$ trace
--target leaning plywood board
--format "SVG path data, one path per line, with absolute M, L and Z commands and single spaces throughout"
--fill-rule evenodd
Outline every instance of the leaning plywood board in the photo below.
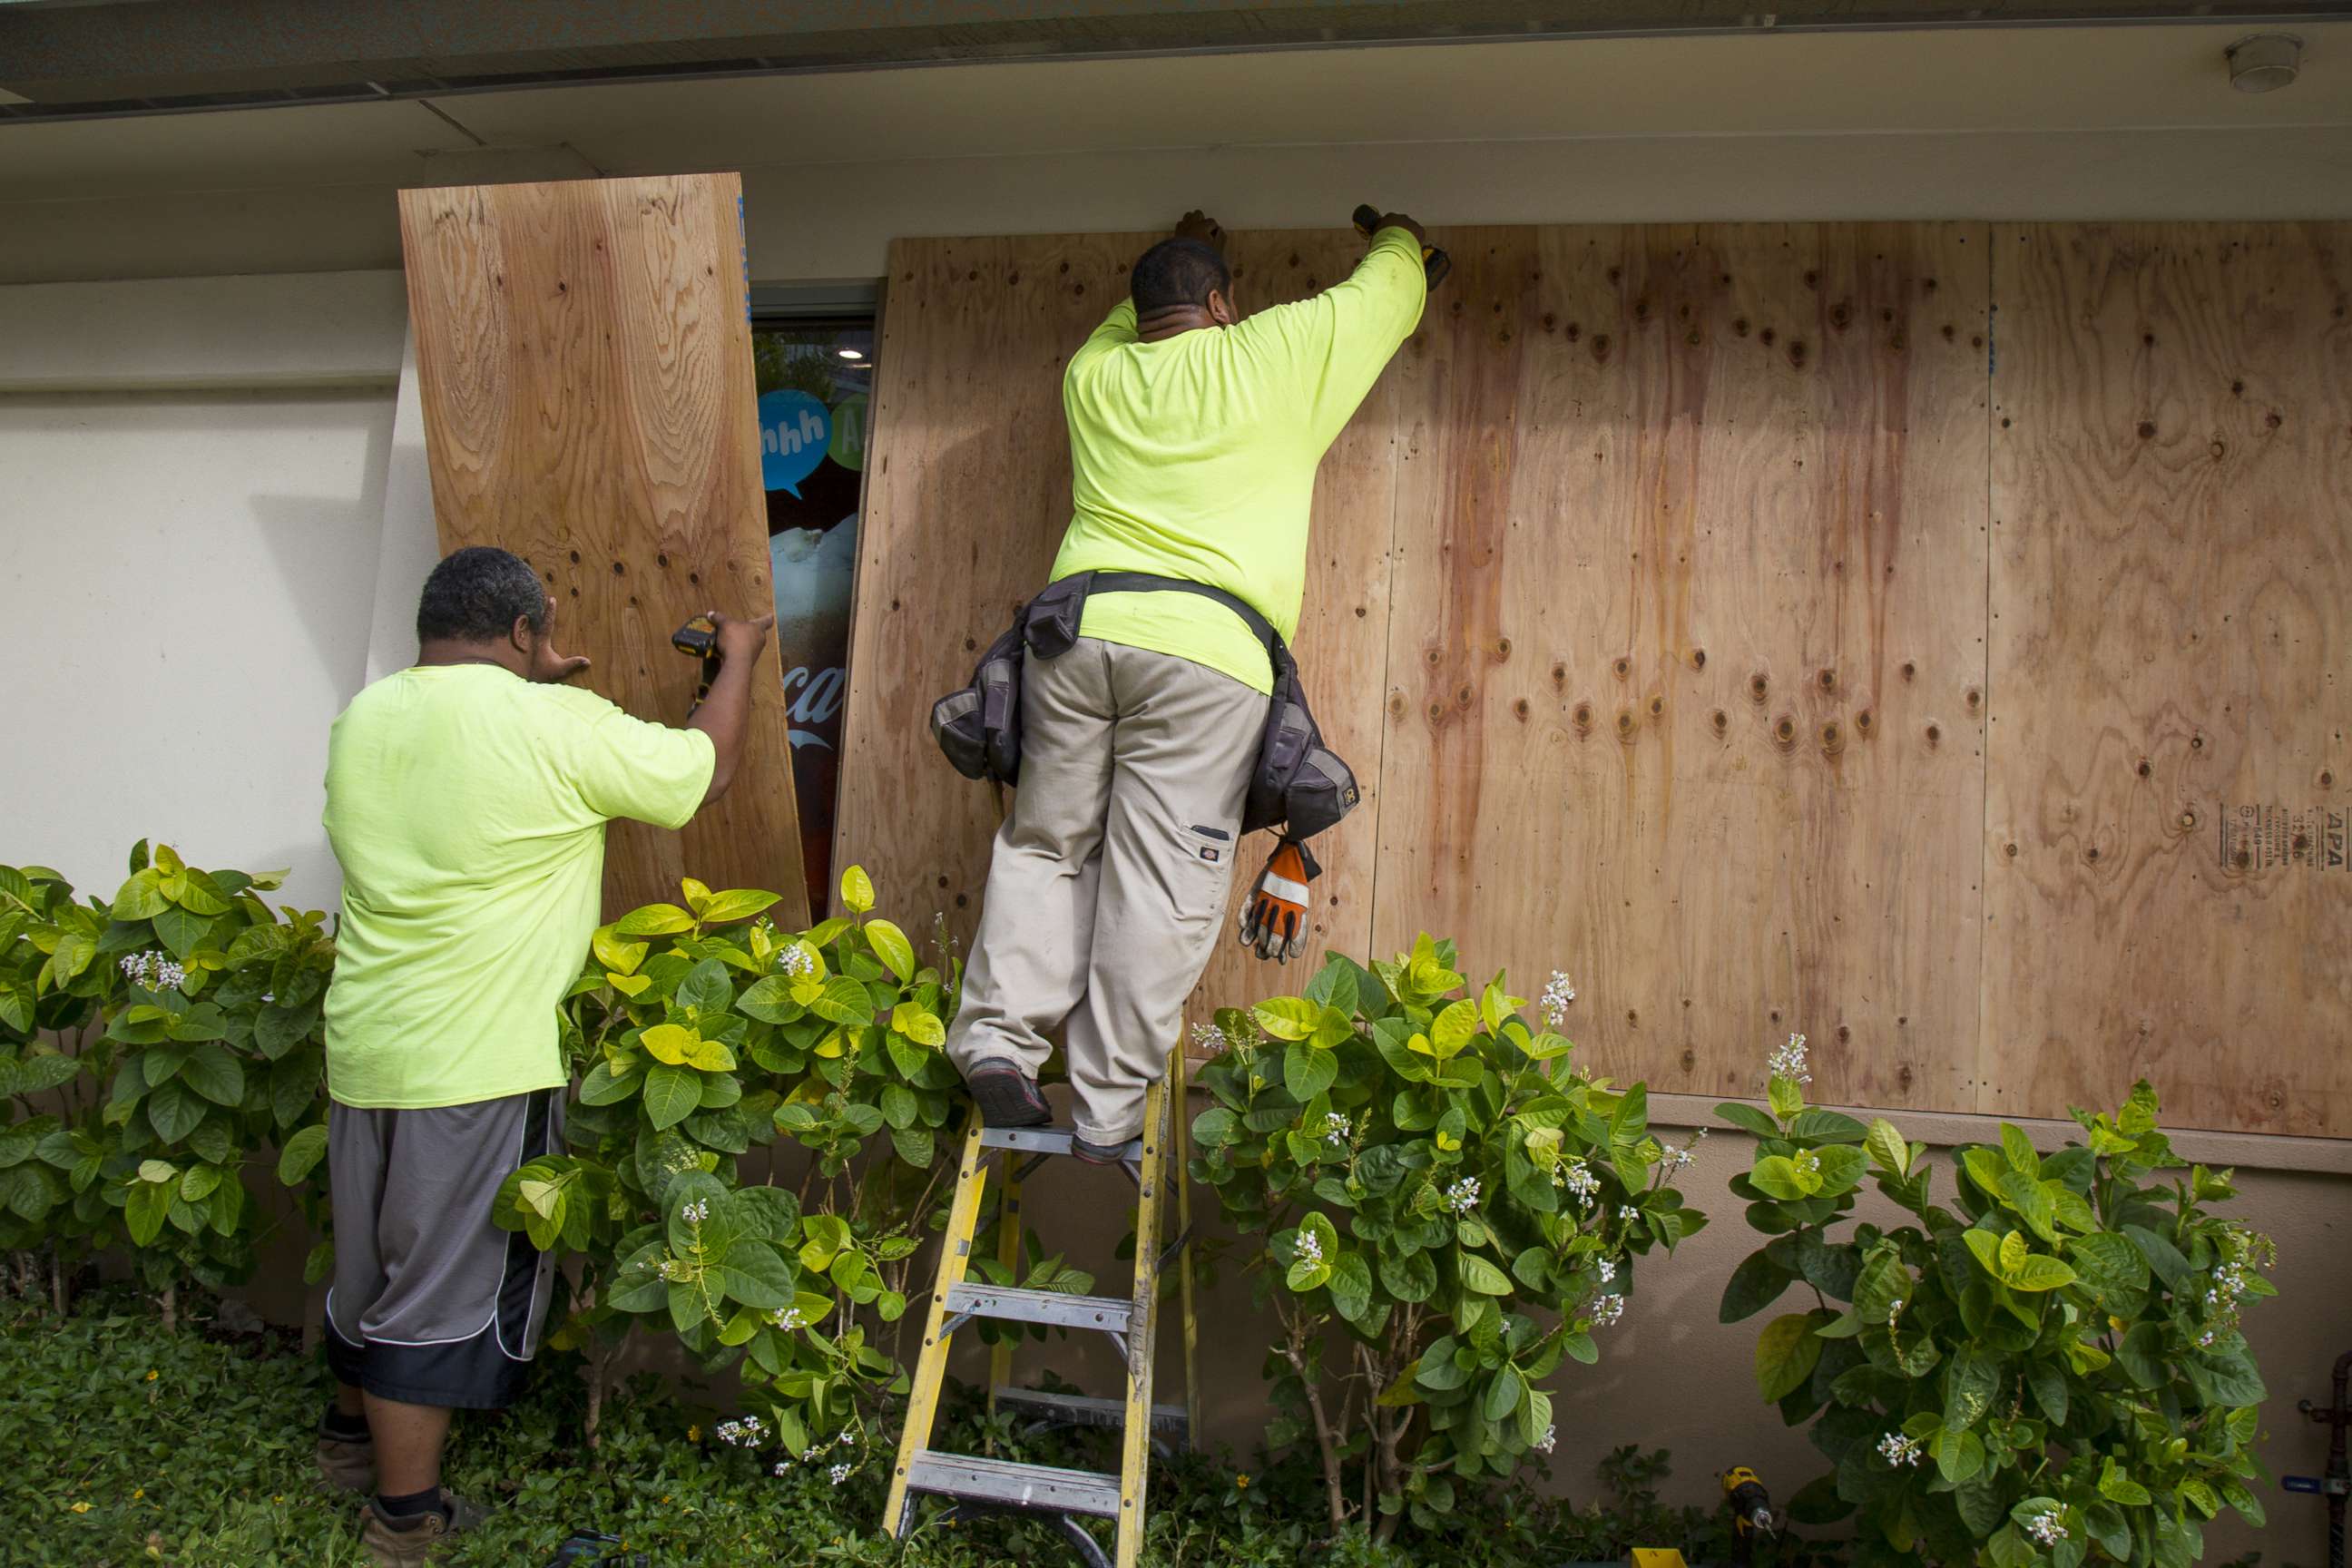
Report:
M 1375 946 L 1398 948 L 1422 929 L 1456 937 L 1475 982 L 1504 965 L 1522 995 L 1564 969 L 1580 991 L 1568 1027 L 1591 1066 L 1670 1091 L 1755 1094 L 1767 1050 L 1794 1030 L 1812 1037 L 1815 1100 L 1893 1106 L 1962 1108 L 1975 1096 L 1983 674 L 1986 268 L 1981 226 L 1792 226 L 1455 230 L 1439 236 L 1458 267 L 1405 367 Z
M 527 558 L 556 597 L 559 646 L 593 658 L 586 682 L 640 719 L 681 722 L 692 698 L 696 667 L 668 646 L 672 630 L 706 608 L 754 616 L 772 606 L 737 176 L 726 174 L 403 191 L 400 210 L 435 510 L 442 549 L 496 543 Z M 677 899 L 680 878 L 782 892 L 777 918 L 799 920 L 805 900 L 783 691 L 772 642 L 754 679 L 751 731 L 731 793 L 678 834 L 616 823 L 608 840 L 607 908 Z
M 2111 1105 L 2142 1075 L 2159 1085 L 2168 1122 L 2300 1134 L 2352 1135 L 2352 869 L 2345 837 L 2352 795 L 2344 735 L 2352 716 L 2352 226 L 1997 226 L 1991 651 L 1983 1110 L 2050 1114 L 2068 1103 Z
M 898 242 L 892 248 L 858 577 L 836 858 L 866 864 L 888 899 L 944 913 L 951 935 L 968 940 L 976 919 L 998 812 L 994 792 L 954 775 L 926 728 L 931 701 L 966 679 L 979 649 L 1008 626 L 1013 608 L 1042 586 L 1069 516 L 1069 462 L 1059 395 L 1062 365 L 1128 289 L 1127 268 L 1151 235 Z M 1377 775 L 1393 466 L 1390 384 L 1383 382 L 1327 459 L 1318 489 L 1306 609 L 1296 642 L 1328 740 L 1352 761 L 1369 794 Z M 1237 289 L 1250 309 L 1307 295 L 1343 276 L 1364 246 L 1349 235 L 1241 235 L 1231 245 Z M 1319 846 L 1328 873 L 1317 885 L 1317 943 L 1360 952 L 1369 933 L 1374 811 L 1369 805 Z M 1281 988 L 1277 975 L 1223 938 L 1189 1017 Z M 1237 859 L 1237 892 L 1263 858 L 1267 843 L 1244 843 Z

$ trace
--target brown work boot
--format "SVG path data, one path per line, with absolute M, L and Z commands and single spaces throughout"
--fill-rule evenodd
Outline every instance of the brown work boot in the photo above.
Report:
M 322 1482 L 329 1488 L 362 1494 L 373 1491 L 374 1478 L 374 1458 L 372 1439 L 347 1439 L 321 1432 L 316 1440 L 316 1460 Z
M 362 1510 L 362 1544 L 379 1568 L 421 1568 L 439 1556 L 449 1537 L 477 1525 L 484 1516 L 479 1509 L 445 1489 L 442 1493 L 443 1507 L 408 1519 L 395 1519 L 383 1513 L 373 1499 Z

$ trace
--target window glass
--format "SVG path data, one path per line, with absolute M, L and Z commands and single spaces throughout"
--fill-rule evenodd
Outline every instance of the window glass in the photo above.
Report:
M 847 643 L 875 340 L 873 321 L 860 318 L 755 321 L 754 343 L 762 464 L 779 644 L 788 700 L 799 817 L 813 911 L 821 913 L 830 903 L 832 840 L 846 678 Z

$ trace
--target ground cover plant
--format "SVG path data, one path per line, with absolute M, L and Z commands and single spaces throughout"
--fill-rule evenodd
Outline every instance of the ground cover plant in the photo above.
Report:
M 2006 1568 L 2106 1562 L 2184 1568 L 2203 1553 L 2201 1525 L 2227 1507 L 2261 1524 L 2253 1447 L 2264 1388 L 2238 1323 L 2244 1306 L 2273 1292 L 2261 1271 L 2275 1258 L 2268 1239 L 2212 1210 L 2233 1196 L 2230 1173 L 2181 1161 L 2158 1126 L 2157 1094 L 2143 1081 L 2116 1113 L 2074 1111 L 2084 1138 L 2045 1153 L 2019 1128 L 2003 1124 L 2000 1142 L 1953 1150 L 1947 1205 L 1926 1151 L 1883 1118 L 1870 1124 L 1804 1103 L 1805 1052 L 1799 1036 L 1771 1060 L 1768 1112 L 1734 1103 L 1718 1110 L 1759 1136 L 1754 1168 L 1732 1182 L 1751 1225 L 1772 1238 L 1736 1271 L 1722 1298 L 1724 1321 L 1752 1316 L 1797 1289 L 1814 1304 L 1768 1322 L 1755 1350 L 1759 1389 L 1832 1460 L 1835 1508 L 1855 1516 L 1859 1563 L 1936 1562 Z M 1864 1177 L 1909 1217 L 1893 1229 L 1852 1218 Z
M 1566 1361 L 1597 1361 L 1601 1335 L 1625 1311 L 1638 1255 L 1674 1245 L 1706 1223 L 1666 1180 L 1687 1158 L 1649 1132 L 1644 1086 L 1612 1087 L 1568 1065 L 1571 1044 L 1559 1033 L 1568 982 L 1555 975 L 1541 1028 L 1529 1025 L 1500 975 L 1469 996 L 1454 944 L 1423 935 L 1412 952 L 1368 968 L 1333 954 L 1301 994 L 1219 1013 L 1207 1037 L 1219 1052 L 1198 1077 L 1215 1102 L 1193 1121 L 1194 1178 L 1215 1190 L 1279 1330 L 1266 1369 L 1283 1416 L 1268 1439 L 1314 1443 L 1331 1531 L 1356 1519 L 1389 1541 L 1404 1522 L 1430 1531 L 1465 1496 L 1555 1442 L 1551 1379 Z
M 331 1382 L 288 1332 L 223 1333 L 198 1296 L 175 1331 L 122 1289 L 100 1288 L 62 1320 L 42 1300 L 0 1299 L 0 1448 L 43 1461 L 0 1468 L 0 1535 L 6 1561 L 31 1568 L 349 1568 L 361 1563 L 354 1500 L 315 1489 L 310 1443 Z M 903 1548 L 877 1533 L 885 1465 L 869 1451 L 848 1449 L 854 1470 L 836 1483 L 827 1467 L 777 1467 L 717 1438 L 720 1412 L 644 1374 L 613 1392 L 593 1459 L 579 1441 L 586 1388 L 556 1357 L 547 1362 L 521 1405 L 499 1417 L 461 1416 L 448 1453 L 448 1484 L 492 1510 L 480 1532 L 459 1540 L 451 1564 L 534 1568 L 576 1530 L 607 1531 L 652 1568 L 774 1568 L 780 1564 L 893 1565 L 897 1568 L 1027 1568 L 1067 1560 L 1067 1547 L 1040 1523 L 1011 1520 L 929 1527 Z M 1461 1510 L 1443 1532 L 1411 1548 L 1374 1546 L 1359 1527 L 1328 1543 L 1313 1476 L 1205 1457 L 1156 1465 L 1146 1561 L 1156 1568 L 1411 1568 L 1472 1560 L 1493 1568 L 1552 1568 L 1562 1562 L 1622 1557 L 1630 1544 L 1682 1544 L 1696 1563 L 1721 1556 L 1721 1515 L 1661 1506 L 1654 1493 L 1664 1455 L 1613 1455 L 1594 1501 L 1580 1508 L 1510 1490 Z M 1024 1437 L 1008 1426 L 993 1434 L 1014 1452 L 1045 1462 L 1100 1462 L 1069 1436 Z M 965 1396 L 944 1417 L 951 1440 L 977 1447 L 984 1433 L 980 1402 Z M 1817 1554 L 1759 1558 L 1768 1564 L 1824 1561 Z

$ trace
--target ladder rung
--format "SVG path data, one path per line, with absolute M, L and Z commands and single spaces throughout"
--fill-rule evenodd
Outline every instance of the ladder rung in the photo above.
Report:
M 949 1313 L 1125 1334 L 1129 1325 L 1133 1303 L 1123 1299 L 1081 1296 L 1044 1290 L 976 1284 L 968 1281 L 950 1288 L 945 1304 Z
M 999 1408 L 1066 1425 L 1118 1428 L 1125 1425 L 1126 1406 L 1123 1401 L 1103 1397 L 1061 1394 L 1026 1389 L 1000 1387 L 993 1392 Z M 1150 1422 L 1155 1430 L 1181 1434 L 1188 1425 L 1188 1413 L 1181 1405 L 1156 1405 L 1151 1409 Z
M 1114 1475 L 924 1450 L 917 1456 L 908 1472 L 908 1485 L 912 1489 L 985 1502 L 997 1506 L 1117 1517 L 1120 1511 L 1120 1480 Z
M 1074 1131 L 1065 1128 L 1042 1127 L 1013 1129 L 986 1128 L 982 1133 L 982 1147 L 1048 1154 L 1073 1155 Z M 1140 1138 L 1129 1141 L 1119 1147 L 1118 1155 L 1122 1163 L 1139 1160 L 1141 1152 Z

